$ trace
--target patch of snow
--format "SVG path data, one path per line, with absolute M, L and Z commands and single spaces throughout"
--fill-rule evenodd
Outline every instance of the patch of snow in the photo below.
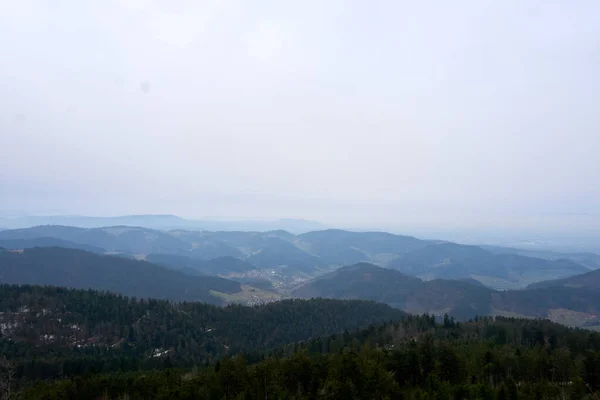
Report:
M 17 322 L 8 322 L 4 323 L 0 323 L 0 333 L 8 333 L 15 328 L 17 328 L 20 324 Z
M 163 356 L 169 353 L 169 350 L 164 350 L 164 352 L 161 348 L 157 348 L 153 350 L 155 351 L 154 352 L 152 356 L 154 358 Z

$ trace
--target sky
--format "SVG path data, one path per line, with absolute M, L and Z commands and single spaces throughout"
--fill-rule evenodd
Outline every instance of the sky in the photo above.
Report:
M 50 1 L 0 1 L 0 214 L 45 214 L 114 215 L 156 213 L 195 217 L 262 219 L 291 217 L 317 220 L 331 225 L 411 229 L 522 229 L 599 232 L 600 226 L 600 112 L 600 2 L 593 0 L 493 0 L 417 1 L 308 0 L 298 1 L 158 0 Z

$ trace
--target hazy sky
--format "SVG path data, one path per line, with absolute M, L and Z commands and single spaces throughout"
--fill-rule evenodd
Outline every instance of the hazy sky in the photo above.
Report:
M 167 0 L 39 1 L 0 1 L 0 212 L 111 215 L 135 213 L 172 213 L 188 217 L 309 218 L 332 224 L 406 227 L 425 226 L 535 226 L 541 228 L 600 228 L 600 2 L 596 0 L 316 1 Z

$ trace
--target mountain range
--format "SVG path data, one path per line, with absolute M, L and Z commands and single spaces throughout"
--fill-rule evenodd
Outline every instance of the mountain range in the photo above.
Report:
M 417 250 L 404 255 L 392 261 L 387 267 L 412 275 L 427 279 L 443 278 L 452 279 L 469 277 L 479 281 L 489 287 L 501 289 L 515 289 L 529 283 L 584 273 L 590 270 L 586 267 L 568 259 L 558 259 L 552 260 L 530 257 L 517 254 L 495 254 L 477 246 L 470 246 L 451 243 L 438 243 Z
M 130 296 L 185 301 L 199 301 L 220 305 L 235 302 L 257 304 L 287 297 L 310 298 L 357 299 L 381 302 L 411 313 L 449 314 L 461 320 L 480 315 L 494 315 L 549 318 L 573 326 L 598 325 L 600 271 L 592 271 L 569 260 L 547 260 L 512 254 L 495 254 L 476 246 L 465 246 L 451 243 L 423 241 L 415 238 L 376 233 L 356 233 L 340 231 L 327 231 L 296 235 L 281 231 L 264 233 L 248 232 L 162 232 L 141 228 L 115 227 L 99 229 L 86 229 L 67 227 L 41 227 L 30 229 L 0 232 L 0 241 L 8 250 L 0 251 L 0 283 L 46 285 L 110 291 Z M 545 281 L 520 290 L 497 291 L 482 284 L 482 276 L 507 280 L 523 277 L 534 279 L 536 266 L 543 269 L 537 275 L 569 274 L 568 278 Z M 386 268 L 363 262 L 337 268 L 323 260 L 348 260 L 353 251 L 359 251 L 366 258 L 382 260 L 391 253 L 395 257 Z M 209 259 L 197 258 L 193 250 L 210 247 L 215 243 L 239 251 L 242 258 L 226 255 Z M 126 252 L 111 255 L 74 248 L 75 240 L 112 246 L 109 250 Z M 294 276 L 286 286 L 272 280 L 276 269 L 285 270 Z M 138 253 L 136 252 L 168 249 L 174 253 Z M 48 234 L 60 234 L 62 238 L 48 238 Z M 82 247 L 95 245 L 78 243 Z
M 339 268 L 298 284 L 293 289 L 281 290 L 259 276 L 244 274 L 254 267 L 246 261 L 227 256 L 204 261 L 175 255 L 148 255 L 147 261 L 94 253 L 78 249 L 54 247 L 35 247 L 18 250 L 0 250 L 0 284 L 48 285 L 82 289 L 103 290 L 141 298 L 153 298 L 177 301 L 198 301 L 219 305 L 235 302 L 258 304 L 287 297 L 298 298 L 319 298 L 368 300 L 386 304 L 413 314 L 430 313 L 440 316 L 448 314 L 462 320 L 481 315 L 492 315 L 546 318 L 572 326 L 600 326 L 600 269 L 564 279 L 541 282 L 520 290 L 495 291 L 472 279 L 438 279 L 424 280 L 392 269 L 376 266 L 365 262 Z M 207 274 L 227 270 L 235 276 L 232 280 Z
M 395 270 L 382 268 L 365 263 L 345 267 L 319 277 L 301 286 L 293 291 L 294 296 L 304 298 L 362 299 L 386 303 L 413 314 L 428 313 L 439 315 L 449 314 L 459 319 L 466 319 L 481 315 L 493 315 L 547 318 L 570 325 L 581 326 L 600 325 L 600 291 L 598 287 L 600 271 L 596 271 L 566 279 L 580 282 L 591 275 L 595 276 L 595 285 L 580 288 L 568 287 L 564 285 L 547 287 L 542 283 L 538 289 L 497 291 L 465 281 L 438 279 L 424 281 L 401 273 Z
M 463 245 L 437 240 L 422 240 L 414 237 L 378 232 L 352 232 L 334 229 L 296 234 L 281 230 L 263 232 L 170 230 L 166 231 L 138 227 L 122 226 L 92 228 L 46 225 L 29 228 L 0 231 L 0 246 L 11 249 L 50 245 L 145 259 L 175 269 L 193 274 L 246 277 L 249 273 L 270 280 L 277 286 L 292 286 L 340 267 L 365 262 L 392 269 L 426 280 L 439 278 L 476 281 L 495 289 L 519 289 L 536 282 L 563 278 L 587 272 L 596 265 L 596 255 L 592 253 L 578 253 L 540 257 L 525 255 L 518 249 L 487 248 Z
M 589 252 L 567 252 L 567 253 L 545 250 L 537 250 L 495 246 L 483 245 L 480 247 L 493 253 L 500 254 L 516 254 L 531 257 L 551 260 L 564 259 L 568 259 L 576 262 L 590 269 L 600 269 L 600 254 Z
M 234 220 L 203 220 L 187 219 L 172 215 L 158 215 L 148 214 L 146 215 L 130 215 L 110 217 L 99 217 L 68 215 L 30 216 L 0 217 L 0 230 L 9 229 L 26 228 L 43 225 L 60 225 L 87 228 L 97 228 L 109 226 L 137 226 L 151 229 L 168 230 L 178 229 L 199 230 L 222 230 L 265 231 L 282 229 L 297 233 L 301 233 L 324 228 L 326 226 L 318 222 L 301 219 L 289 218 L 268 221 Z

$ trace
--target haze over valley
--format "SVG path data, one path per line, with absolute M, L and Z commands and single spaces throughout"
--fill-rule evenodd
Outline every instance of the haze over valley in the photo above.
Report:
M 1 283 L 63 286 L 84 289 L 108 290 L 130 296 L 205 302 L 221 305 L 235 303 L 252 305 L 268 303 L 288 298 L 308 298 L 315 297 L 371 300 L 385 303 L 410 313 L 448 314 L 462 320 L 480 315 L 506 315 L 552 319 L 576 326 L 599 326 L 594 273 L 600 268 L 600 255 L 589 252 L 568 253 L 494 246 L 465 245 L 441 240 L 426 240 L 383 232 L 357 232 L 335 229 L 319 230 L 296 234 L 283 230 L 251 231 L 201 231 L 182 229 L 161 230 L 139 227 L 123 226 L 85 228 L 57 225 L 44 225 L 0 231 L 0 276 Z M 116 217 L 120 221 L 132 220 L 156 225 L 157 221 L 184 226 L 192 221 L 161 216 Z M 559 284 L 580 277 L 584 285 Z
M 3 0 L 0 9 L 0 400 L 397 400 L 600 400 L 600 54 L 600 1 L 462 0 L 449 1 L 275 0 Z

